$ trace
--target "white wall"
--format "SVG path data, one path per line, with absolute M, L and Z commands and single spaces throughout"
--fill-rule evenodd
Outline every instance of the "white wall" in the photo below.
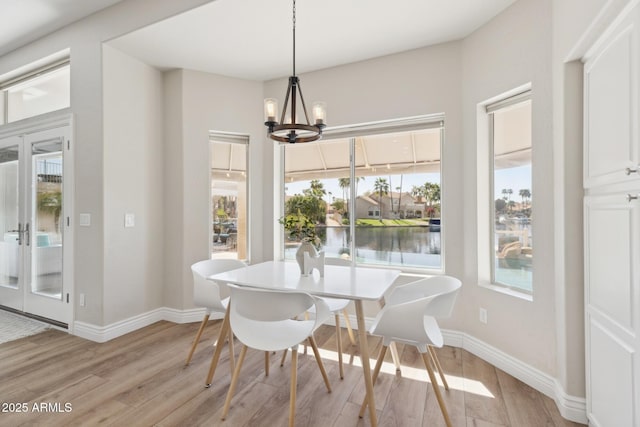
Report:
M 627 0 L 564 0 L 553 2 L 553 48 L 552 52 L 553 98 L 555 198 L 555 244 L 556 268 L 555 275 L 556 289 L 558 382 L 570 395 L 585 396 L 584 333 L 583 229 L 582 204 L 582 93 L 582 64 L 579 60 L 596 38 L 628 2 Z
M 554 289 L 554 237 L 553 209 L 554 177 L 550 161 L 553 157 L 551 127 L 551 0 L 520 0 L 463 41 L 464 127 L 465 214 L 464 227 L 467 243 L 464 247 L 465 270 L 464 275 L 465 288 L 459 300 L 459 307 L 464 317 L 465 331 L 553 377 L 556 373 Z M 534 255 L 533 262 L 533 302 L 500 293 L 479 286 L 478 268 L 479 256 L 476 240 L 479 231 L 477 217 L 478 208 L 487 210 L 489 206 L 478 206 L 476 195 L 478 178 L 476 165 L 480 156 L 488 158 L 488 153 L 478 150 L 477 129 L 477 104 L 528 83 L 532 84 L 533 218 Z M 479 307 L 488 309 L 488 322 L 485 326 L 478 321 Z
M 103 48 L 103 60 L 104 198 L 104 322 L 108 324 L 140 314 L 163 306 L 163 247 L 165 243 L 163 229 L 164 150 L 162 129 L 163 107 L 162 75 L 159 71 L 106 45 Z M 134 214 L 135 227 L 124 228 L 124 214 Z
M 272 257 L 269 245 L 264 244 L 266 234 L 271 232 L 272 224 L 265 224 L 265 216 L 261 214 L 273 204 L 272 190 L 265 186 L 263 180 L 272 174 L 272 167 L 265 167 L 273 144 L 264 140 L 265 131 L 261 122 L 262 112 L 262 83 L 236 79 L 188 70 L 169 72 L 165 77 L 165 90 L 169 91 L 165 103 L 172 113 L 165 115 L 166 143 L 167 157 L 164 164 L 173 181 L 166 186 L 166 196 L 170 202 L 165 204 L 167 241 L 167 255 L 164 259 L 166 275 L 165 305 L 181 309 L 192 307 L 192 276 L 189 266 L 195 262 L 209 257 L 209 232 L 211 225 L 210 211 L 209 144 L 208 134 L 210 130 L 239 133 L 249 135 L 249 166 L 248 170 L 250 210 L 249 227 L 251 262 L 258 262 Z
M 97 325 L 104 325 L 103 308 L 104 264 L 104 220 L 111 214 L 104 211 L 103 193 L 102 66 L 102 42 L 125 33 L 210 1 L 206 0 L 183 0 L 179 2 L 168 0 L 127 0 L 0 57 L 0 75 L 67 48 L 71 50 L 71 110 L 75 118 L 75 151 L 74 155 L 75 191 L 75 218 L 79 212 L 92 213 L 92 227 L 76 227 L 75 232 L 75 245 L 74 268 L 76 304 L 74 319 Z M 80 292 L 86 295 L 86 307 L 80 307 L 77 303 Z

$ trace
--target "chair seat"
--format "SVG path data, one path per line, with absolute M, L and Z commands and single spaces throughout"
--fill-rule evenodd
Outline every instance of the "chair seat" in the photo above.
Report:
M 236 323 L 233 329 L 235 335 L 243 344 L 250 345 L 242 339 L 247 336 L 251 337 L 250 347 L 263 351 L 278 351 L 288 349 L 300 343 L 306 338 L 316 322 L 315 320 L 289 320 L 265 322 L 263 321 L 253 321 L 245 319 L 243 324 Z
M 409 345 L 417 347 L 420 353 L 424 353 L 427 352 L 427 344 L 439 348 L 441 348 L 444 344 L 443 336 L 435 318 L 429 316 L 425 316 L 423 321 L 424 327 L 430 342 L 426 342 L 425 340 L 417 341 L 405 336 L 404 337 L 388 336 L 383 337 L 384 344 L 389 346 L 390 342 L 395 342 Z M 371 335 L 376 335 L 375 326 L 370 331 Z

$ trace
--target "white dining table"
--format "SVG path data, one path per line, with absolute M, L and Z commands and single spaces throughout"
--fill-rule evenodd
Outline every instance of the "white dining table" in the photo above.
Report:
M 376 427 L 377 421 L 367 341 L 367 334 L 363 309 L 363 301 L 379 301 L 395 280 L 400 274 L 400 270 L 377 268 L 329 265 L 324 265 L 324 276 L 321 277 L 318 270 L 313 270 L 312 274 L 305 276 L 301 275 L 299 267 L 296 263 L 283 261 L 269 261 L 209 276 L 208 279 L 221 283 L 229 283 L 242 286 L 283 291 L 303 291 L 315 296 L 337 298 L 353 300 L 355 304 L 358 328 L 359 342 L 359 348 L 361 357 L 371 425 Z M 211 383 L 220 354 L 221 345 L 217 345 L 212 361 L 206 384 Z M 229 327 L 228 308 L 220 333 L 220 338 L 225 337 Z

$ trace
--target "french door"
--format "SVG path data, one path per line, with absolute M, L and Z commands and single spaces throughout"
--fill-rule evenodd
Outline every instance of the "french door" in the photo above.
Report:
M 69 126 L 7 137 L 0 140 L 0 305 L 53 320 L 68 325 L 72 317 L 69 280 L 65 280 L 64 258 L 65 248 L 65 232 L 68 228 L 65 199 L 65 165 L 65 155 L 69 148 L 70 130 Z

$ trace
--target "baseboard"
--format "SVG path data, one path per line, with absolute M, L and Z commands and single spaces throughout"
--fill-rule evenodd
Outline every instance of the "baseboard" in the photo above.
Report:
M 566 419 L 587 425 L 586 406 L 586 398 L 568 395 L 556 379 L 529 365 L 474 337 L 457 331 L 443 330 L 444 341 L 446 345 L 464 349 L 507 373 L 554 400 L 561 415 Z M 350 321 L 353 327 L 357 329 L 357 320 L 355 316 L 349 315 Z M 373 318 L 365 318 L 365 324 L 368 330 L 373 323 Z M 335 326 L 333 315 L 326 323 Z
M 551 376 L 529 365 L 474 337 L 460 332 L 443 330 L 445 344 L 466 350 L 538 391 L 554 400 L 561 415 L 566 419 L 587 425 L 586 406 L 586 398 L 568 395 L 558 381 Z
M 455 331 L 443 330 L 444 341 L 446 345 L 461 348 L 473 354 L 551 398 L 555 401 L 560 413 L 566 420 L 587 424 L 586 407 L 586 402 L 584 398 L 568 395 L 556 379 L 486 343 L 467 334 Z M 206 313 L 203 309 L 180 310 L 164 307 L 102 327 L 82 322 L 75 321 L 73 331 L 74 335 L 93 341 L 102 343 L 162 320 L 178 323 L 200 322 Z M 357 320 L 355 316 L 349 315 L 350 321 L 352 326 L 357 330 Z M 374 319 L 366 317 L 365 324 L 368 329 L 371 325 Z M 335 326 L 333 315 L 325 323 Z M 222 318 L 221 314 L 213 313 L 211 319 Z
M 100 326 L 78 321 L 74 322 L 73 334 L 80 337 L 96 342 L 102 343 L 162 320 L 180 324 L 184 323 L 201 322 L 205 314 L 205 310 L 201 308 L 197 308 L 186 310 L 178 310 L 173 308 L 163 307 L 133 317 L 104 326 Z M 211 313 L 210 320 L 220 319 L 224 316 L 218 313 Z

